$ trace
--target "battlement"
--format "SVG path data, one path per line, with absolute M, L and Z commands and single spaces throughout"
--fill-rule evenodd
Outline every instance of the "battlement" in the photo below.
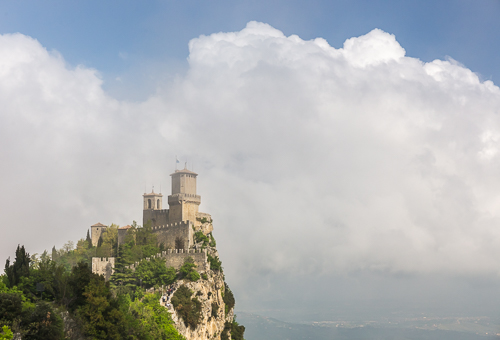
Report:
M 168 201 L 169 205 L 176 204 L 180 201 L 186 201 L 194 203 L 199 205 L 201 202 L 201 197 L 200 195 L 185 193 L 176 193 L 178 194 L 169 195 L 168 197 Z
M 151 230 L 156 231 L 163 230 L 168 228 L 177 227 L 189 226 L 193 225 L 193 222 L 189 221 L 181 221 L 179 222 L 175 222 L 166 224 L 159 226 L 153 226 Z
M 115 261 L 115 257 L 107 257 L 109 258 L 101 257 L 93 257 L 92 260 L 92 272 L 99 275 L 104 275 L 106 281 L 108 281 L 113 273 L 114 273 Z
M 151 259 L 160 258 L 164 259 L 167 267 L 173 267 L 178 270 L 184 263 L 187 258 L 190 257 L 194 260 L 194 262 L 197 266 L 197 270 L 202 272 L 209 269 L 207 257 L 207 253 L 206 249 L 202 250 L 203 249 L 167 249 L 167 250 L 142 260 L 150 261 Z M 136 262 L 125 268 L 135 271 L 140 262 Z

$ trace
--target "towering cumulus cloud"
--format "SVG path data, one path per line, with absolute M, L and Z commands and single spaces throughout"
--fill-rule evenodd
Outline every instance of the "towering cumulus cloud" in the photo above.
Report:
M 500 266 L 500 89 L 490 81 L 481 81 L 476 74 L 452 59 L 424 62 L 407 56 L 393 35 L 376 29 L 363 36 L 347 39 L 342 48 L 335 49 L 322 38 L 306 41 L 294 35 L 288 37 L 268 25 L 251 21 L 242 31 L 201 36 L 190 41 L 189 70 L 172 85 L 161 90 L 142 103 L 120 102 L 106 95 L 96 72 L 83 67 L 69 68 L 59 55 L 48 52 L 34 40 L 21 35 L 7 35 L 0 38 L 0 82 L 1 198 L 3 223 L 21 228 L 7 232 L 12 240 L 22 228 L 34 238 L 48 247 L 55 243 L 40 230 L 57 230 L 59 243 L 85 234 L 79 229 L 98 221 L 124 223 L 141 217 L 141 195 L 145 181 L 168 181 L 175 154 L 192 161 L 199 175 L 203 210 L 212 212 L 217 224 L 216 234 L 226 266 L 243 279 L 264 273 L 324 273 L 360 271 L 415 274 L 444 273 L 455 275 L 496 275 Z M 13 243 L 2 237 L 1 249 Z

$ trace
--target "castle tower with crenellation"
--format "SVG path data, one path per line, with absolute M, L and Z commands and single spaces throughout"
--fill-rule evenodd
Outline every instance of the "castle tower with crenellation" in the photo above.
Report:
M 201 232 L 207 237 L 213 230 L 212 219 L 210 214 L 198 212 L 201 198 L 197 193 L 197 174 L 185 168 L 171 173 L 171 193 L 168 197 L 169 209 L 163 209 L 163 194 L 154 192 L 143 194 L 143 227 L 150 227 L 152 232 L 156 234 L 158 244 L 171 251 L 170 253 L 166 252 L 167 260 L 171 257 L 180 258 L 189 257 L 191 253 L 195 254 L 198 249 L 195 245 L 195 232 Z M 102 236 L 106 231 L 106 226 L 99 223 L 92 226 L 92 245 L 96 246 Z M 118 227 L 117 243 L 124 244 L 131 226 Z M 102 270 L 107 264 L 103 259 L 95 258 L 95 270 Z M 206 259 L 206 255 L 200 255 Z
M 197 217 L 199 206 L 201 202 L 201 197 L 196 194 L 196 180 L 197 174 L 186 169 L 178 170 L 171 174 L 172 186 L 172 194 L 168 196 L 168 202 L 170 210 L 169 213 L 169 222 L 173 222 L 190 221 L 195 222 Z

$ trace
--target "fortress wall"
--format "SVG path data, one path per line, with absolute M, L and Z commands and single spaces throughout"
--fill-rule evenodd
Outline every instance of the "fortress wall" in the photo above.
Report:
M 107 282 L 111 276 L 114 272 L 115 263 L 115 259 L 114 257 L 104 258 L 97 257 L 93 257 L 92 260 L 92 272 L 99 275 L 104 275 L 106 280 Z
M 118 245 L 124 244 L 125 242 L 126 237 L 129 229 L 120 229 L 119 227 L 118 232 Z
M 183 205 L 182 218 L 184 220 L 196 221 L 196 219 L 199 207 L 199 202 L 198 204 L 194 204 L 189 202 L 185 202 Z
M 146 258 L 145 260 L 149 261 L 153 258 L 160 258 L 164 259 L 167 267 L 173 267 L 177 270 L 182 266 L 187 258 L 190 257 L 194 260 L 194 262 L 197 266 L 197 272 L 203 272 L 209 269 L 207 254 L 206 250 L 199 250 L 190 249 L 192 250 L 174 249 L 168 249 L 168 250 L 151 257 Z M 138 261 L 127 268 L 134 270 L 139 265 Z
M 168 251 L 173 251 L 170 248 L 165 255 L 161 257 L 165 258 L 167 268 L 168 267 L 173 267 L 178 270 L 185 262 L 186 258 L 191 257 L 194 261 L 197 266 L 197 271 L 202 272 L 207 270 L 207 256 L 206 252 L 199 252 L 195 253 L 191 252 L 187 253 L 188 252 L 179 252 L 175 253 L 175 252 L 168 253 Z
M 169 210 L 167 209 L 163 209 L 159 210 L 144 210 L 143 213 L 143 227 L 149 221 L 151 221 L 151 226 L 160 226 L 165 225 L 169 223 Z
M 170 201 L 169 204 L 170 208 L 169 217 L 169 222 L 172 221 L 182 221 L 182 206 L 179 202 L 179 204 L 170 204 Z
M 153 231 L 157 236 L 157 240 L 159 244 L 163 243 L 167 249 L 175 249 L 176 247 L 175 240 L 179 238 L 183 241 L 183 249 L 189 249 L 193 243 L 193 223 L 190 221 L 182 221 L 184 222 L 179 222 L 167 224 L 162 226 L 157 226 L 153 227 Z

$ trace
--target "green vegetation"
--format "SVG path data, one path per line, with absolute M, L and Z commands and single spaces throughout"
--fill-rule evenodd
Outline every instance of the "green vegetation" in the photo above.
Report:
M 216 271 L 222 271 L 222 264 L 218 257 L 213 257 L 209 254 L 207 254 L 207 258 L 209 263 L 210 263 L 210 269 Z
M 231 339 L 234 340 L 244 340 L 243 335 L 244 335 L 245 327 L 241 325 L 240 325 L 235 321 L 231 322 L 226 322 L 225 325 L 224 329 L 221 334 L 221 340 L 228 340 L 229 338 L 228 334 L 231 334 Z
M 92 257 L 123 257 L 125 266 L 156 254 L 164 250 L 163 244 L 158 246 L 156 234 L 152 233 L 150 225 L 146 225 L 142 228 L 133 220 L 132 228 L 128 229 L 127 235 L 124 244 L 118 247 L 118 226 L 114 224 L 108 227 L 99 240 L 97 246 L 92 246 L 89 232 L 88 231 L 86 239 L 81 239 L 77 242 L 76 247 L 72 241 L 68 241 L 61 249 L 52 248 L 52 260 L 58 264 L 62 264 L 68 271 L 78 263 L 83 261 L 90 266 Z M 45 252 L 42 256 L 49 257 Z
M 179 277 L 180 279 L 187 278 L 192 281 L 196 281 L 200 279 L 200 274 L 195 270 L 196 266 L 193 259 L 191 257 L 187 257 L 189 258 L 186 258 L 184 263 L 182 267 L 179 270 Z
M 210 234 L 209 232 L 208 236 L 204 235 L 204 233 L 200 231 L 196 231 L 194 235 L 195 243 L 198 243 L 203 242 L 202 246 L 204 247 L 211 246 L 209 247 L 214 247 L 216 246 L 216 242 L 211 232 Z
M 207 236 L 205 236 L 203 232 L 199 231 L 197 231 L 194 235 L 195 243 L 203 242 L 203 246 L 205 247 L 209 244 L 210 240 Z
M 201 218 L 202 219 L 198 218 L 196 219 L 201 222 L 203 224 L 210 222 L 213 222 L 211 221 L 210 221 L 205 217 Z
M 97 246 L 92 246 L 90 232 L 74 246 L 74 242 L 67 242 L 60 250 L 53 247 L 51 256 L 46 252 L 30 256 L 23 245 L 17 247 L 14 261 L 6 260 L 5 274 L 0 276 L 0 340 L 12 338 L 18 332 L 24 340 L 40 339 L 57 340 L 65 338 L 64 323 L 68 322 L 72 325 L 72 332 L 82 338 L 95 339 L 129 339 L 133 340 L 150 339 L 180 340 L 184 339 L 176 330 L 168 310 L 159 304 L 160 294 L 146 294 L 145 289 L 170 285 L 180 278 L 192 281 L 208 280 L 208 275 L 198 273 L 193 258 L 188 257 L 178 271 L 171 267 L 167 268 L 163 259 L 150 257 L 164 249 L 163 245 L 158 246 L 156 236 L 148 225 L 141 229 L 134 221 L 123 243 L 118 246 L 118 226 L 112 225 L 102 234 Z M 202 320 L 201 303 L 197 298 L 204 294 L 199 290 L 196 295 L 184 285 L 176 290 L 171 300 L 172 304 L 187 327 L 196 328 Z M 92 274 L 91 263 L 93 256 L 106 257 L 115 257 L 114 273 L 107 283 L 102 275 Z M 226 283 L 221 294 L 226 305 L 225 314 L 234 307 L 234 297 Z M 207 236 L 198 231 L 194 237 L 205 246 L 216 246 L 212 233 Z M 207 255 L 211 270 L 222 271 L 220 258 Z M 217 317 L 220 306 L 215 301 L 212 305 L 211 317 Z M 236 334 L 232 339 L 239 340 L 237 323 L 227 334 Z M 127 268 L 132 264 L 136 265 L 135 270 Z M 208 298 L 213 294 L 209 291 Z
M 216 318 L 218 313 L 219 306 L 216 302 L 212 302 L 211 307 L 212 307 L 211 310 L 211 317 L 212 317 Z
M 10 330 L 8 326 L 3 326 L 2 329 L 3 330 L 1 334 L 0 335 L 0 340 L 11 340 L 13 338 L 13 334 L 11 330 Z
M 212 247 L 216 247 L 216 243 L 215 238 L 214 238 L 212 233 L 209 234 L 210 238 L 209 246 Z
M 234 296 L 228 285 L 224 282 L 224 288 L 223 300 L 225 304 L 225 316 L 235 305 L 235 301 Z
M 176 278 L 176 270 L 172 267 L 167 268 L 164 261 L 160 258 L 156 258 L 149 261 L 144 260 L 140 262 L 134 273 L 136 280 L 141 280 L 144 287 L 149 288 L 154 286 L 158 287 L 164 285 L 168 285 L 174 282 Z
M 196 297 L 192 298 L 193 292 L 189 288 L 182 284 L 175 292 L 172 298 L 172 304 L 182 319 L 186 327 L 190 327 L 193 329 L 197 327 L 201 320 L 201 303 Z
M 146 294 L 141 288 L 131 282 L 142 281 L 147 286 L 173 283 L 177 274 L 173 268 L 160 267 L 161 261 L 142 261 L 136 273 L 127 278 L 130 273 L 123 270 L 119 286 L 105 282 L 103 277 L 92 273 L 90 266 L 84 260 L 67 269 L 69 262 L 64 260 L 70 258 L 71 251 L 60 255 L 59 262 L 53 261 L 45 254 L 39 258 L 30 256 L 23 246 L 18 246 L 13 264 L 8 258 L 5 267 L 5 274 L 0 276 L 0 330 L 0 339 L 11 339 L 12 332 L 21 334 L 22 339 L 33 340 L 37 339 L 52 340 L 64 339 L 63 322 L 60 315 L 65 311 L 69 312 L 68 316 L 77 326 L 75 331 L 90 339 L 165 339 L 182 340 L 183 338 L 175 329 L 169 312 L 159 304 L 160 295 Z M 139 240 L 147 245 L 151 240 L 146 234 Z M 139 248 L 131 244 L 130 249 L 139 249 L 144 255 L 146 247 Z M 105 237 L 102 246 L 106 246 L 109 242 Z

